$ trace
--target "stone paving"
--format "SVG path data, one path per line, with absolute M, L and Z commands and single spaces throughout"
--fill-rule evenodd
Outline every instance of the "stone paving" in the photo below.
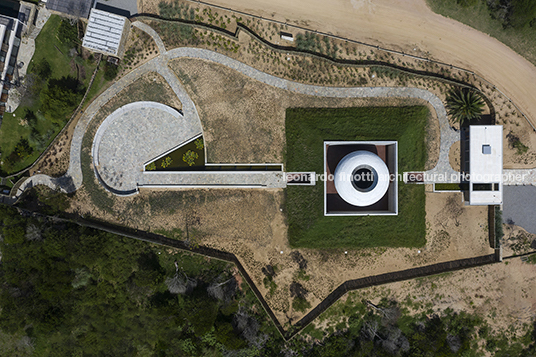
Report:
M 427 100 L 435 109 L 440 125 L 441 139 L 439 160 L 436 166 L 426 174 L 443 173 L 448 175 L 457 173 L 450 167 L 448 157 L 450 148 L 453 143 L 459 140 L 459 133 L 449 127 L 446 111 L 440 99 L 430 92 L 422 89 L 414 88 L 370 87 L 346 88 L 313 86 L 290 81 L 267 74 L 221 54 L 209 50 L 193 48 L 179 48 L 166 51 L 163 42 L 156 32 L 146 24 L 136 21 L 133 25 L 151 35 L 159 48 L 160 55 L 122 77 L 91 103 L 79 121 L 74 131 L 71 147 L 70 166 L 64 178 L 48 180 L 29 178 L 28 185 L 43 184 L 62 188 L 65 192 L 72 192 L 82 185 L 82 173 L 80 159 L 83 138 L 89 123 L 100 108 L 114 96 L 141 76 L 150 72 L 157 72 L 167 81 L 183 105 L 183 116 L 196 126 L 201 127 L 199 117 L 195 106 L 175 75 L 167 66 L 170 59 L 184 57 L 203 59 L 221 64 L 268 85 L 298 93 L 315 96 L 344 98 L 349 97 L 383 97 L 416 98 Z M 212 187 L 226 187 L 230 185 L 249 187 L 284 187 L 287 183 L 275 173 L 231 173 L 221 174 L 207 173 L 187 174 L 178 172 L 173 174 L 155 173 L 145 173 L 138 176 L 133 174 L 127 182 L 121 180 L 126 175 L 108 170 L 106 178 L 113 182 L 113 187 L 122 189 L 136 185 L 147 186 L 170 186 L 199 187 L 205 185 Z M 140 164 L 142 160 L 140 156 L 135 166 L 128 166 L 135 172 L 141 173 Z M 119 138 L 121 128 L 118 126 L 113 129 L 115 134 L 109 134 L 111 138 Z M 114 152 L 118 155 L 127 155 L 126 150 L 116 151 L 111 147 L 107 147 L 110 153 Z M 158 124 L 153 127 L 144 129 L 151 132 L 162 129 Z M 122 144 L 127 146 L 128 137 L 122 137 Z M 115 163 L 127 156 L 117 156 Z M 133 138 L 137 138 L 140 134 L 136 134 Z
M 531 169 L 503 169 L 503 185 L 509 186 L 530 185 L 536 185 L 536 168 Z
M 229 187 L 258 188 L 282 188 L 286 187 L 286 182 L 284 172 L 186 172 L 161 172 L 153 171 L 151 172 L 144 172 L 138 183 L 139 187 L 156 187 L 160 188 L 165 187 L 200 187 L 223 188 Z
M 105 119 L 99 128 L 95 136 L 92 149 L 94 167 L 98 172 L 102 181 L 110 188 L 118 192 L 131 192 L 136 191 L 137 185 L 141 180 L 144 164 L 160 155 L 189 140 L 201 134 L 202 130 L 200 123 L 192 116 L 183 116 L 177 111 L 163 104 L 154 102 L 134 102 L 126 105 L 118 109 Z

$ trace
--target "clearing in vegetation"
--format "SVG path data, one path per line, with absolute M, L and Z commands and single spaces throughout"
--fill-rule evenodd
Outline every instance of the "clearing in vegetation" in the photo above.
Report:
M 370 107 L 334 109 L 330 108 L 304 108 L 288 109 L 286 115 L 286 136 L 287 144 L 286 167 L 287 172 L 312 171 L 323 174 L 323 142 L 327 140 L 398 140 L 399 172 L 417 170 L 423 170 L 426 160 L 425 134 L 429 110 L 421 105 L 411 107 Z M 321 181 L 314 186 L 289 186 L 286 190 L 286 204 L 289 229 L 288 234 L 289 243 L 293 247 L 314 248 L 318 249 L 331 248 L 356 248 L 386 246 L 393 247 L 419 247 L 425 245 L 425 193 L 423 185 L 399 184 L 399 216 L 383 217 L 327 217 L 323 215 L 324 186 Z

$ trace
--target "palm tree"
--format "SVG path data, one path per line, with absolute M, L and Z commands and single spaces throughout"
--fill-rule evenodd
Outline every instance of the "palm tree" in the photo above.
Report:
M 448 95 L 446 100 L 447 102 L 447 111 L 454 121 L 459 122 L 461 126 L 466 121 L 480 118 L 484 106 L 484 102 L 481 96 L 473 91 L 465 88 L 463 89 L 451 90 Z

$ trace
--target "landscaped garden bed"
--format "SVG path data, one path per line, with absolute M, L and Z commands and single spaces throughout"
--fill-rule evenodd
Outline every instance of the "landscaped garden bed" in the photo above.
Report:
M 314 171 L 319 174 L 323 173 L 323 140 L 398 140 L 398 172 L 423 170 L 427 155 L 425 141 L 426 128 L 429 112 L 427 108 L 420 106 L 410 107 L 369 107 L 336 109 L 328 108 L 306 108 L 288 109 L 286 113 L 286 135 L 287 143 L 286 170 L 291 172 Z M 289 186 L 286 190 L 286 205 L 289 228 L 288 233 L 289 243 L 294 247 L 323 248 L 356 248 L 382 246 L 399 247 L 419 247 L 425 245 L 425 193 L 423 185 L 412 185 L 400 183 L 398 195 L 399 212 L 397 216 L 329 217 L 323 215 L 324 184 L 319 182 L 314 186 Z
M 145 166 L 145 171 L 173 171 L 189 169 L 192 170 L 196 170 L 205 165 L 204 143 L 202 135 L 199 137 L 164 155 Z

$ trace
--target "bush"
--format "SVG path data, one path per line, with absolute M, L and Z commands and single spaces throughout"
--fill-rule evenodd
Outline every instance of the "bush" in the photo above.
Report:
M 62 19 L 61 23 L 58 29 L 58 37 L 60 41 L 65 45 L 69 47 L 74 47 L 79 44 L 78 32 L 77 23 L 73 24 L 67 19 Z
M 38 63 L 33 66 L 32 72 L 38 75 L 41 79 L 46 80 L 49 78 L 52 73 L 52 69 L 50 64 L 47 60 L 43 58 Z
M 81 83 L 76 78 L 68 76 L 65 76 L 59 79 L 50 79 L 47 88 L 41 92 L 42 111 L 50 116 L 56 124 L 62 125 L 66 116 L 77 106 L 82 96 L 84 89 Z
M 104 70 L 104 78 L 109 81 L 115 79 L 118 73 L 118 67 L 115 65 L 108 62 L 106 62 Z
M 304 312 L 311 307 L 311 305 L 305 298 L 295 297 L 292 303 L 292 308 L 297 311 L 302 312 Z

